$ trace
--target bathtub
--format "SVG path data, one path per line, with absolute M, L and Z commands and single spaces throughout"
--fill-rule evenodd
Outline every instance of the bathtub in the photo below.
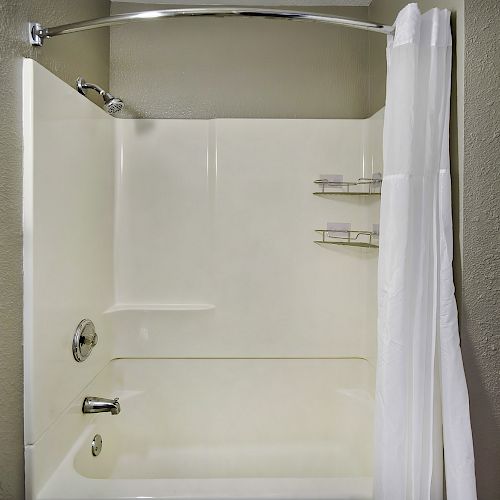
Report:
M 373 370 L 367 360 L 354 359 L 116 359 L 107 365 L 48 432 L 38 450 L 38 460 L 27 460 L 32 466 L 43 463 L 43 447 L 48 461 L 58 453 L 49 451 L 50 442 L 59 452 L 58 464 L 32 497 L 42 500 L 153 498 L 163 499 L 302 499 L 358 500 L 371 498 Z M 121 414 L 114 416 L 107 414 L 82 415 L 80 407 L 84 395 L 120 398 Z M 91 442 L 95 434 L 101 434 L 103 443 L 101 454 L 96 457 L 91 454 Z

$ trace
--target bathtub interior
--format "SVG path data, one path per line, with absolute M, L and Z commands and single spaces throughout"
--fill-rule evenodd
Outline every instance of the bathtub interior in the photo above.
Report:
M 382 170 L 382 112 L 363 120 L 115 120 L 33 61 L 26 59 L 23 70 L 25 151 L 24 186 L 25 254 L 25 424 L 27 498 L 81 498 L 59 490 L 81 488 L 83 498 L 174 497 L 172 482 L 157 487 L 143 481 L 179 481 L 178 498 L 210 498 L 208 489 L 188 481 L 244 481 L 248 492 L 261 480 L 281 478 L 284 482 L 263 485 L 254 498 L 264 498 L 272 490 L 277 498 L 345 498 L 367 498 L 371 471 L 371 441 L 374 368 L 376 357 L 376 281 L 377 253 L 376 249 L 316 245 L 316 230 L 331 222 L 351 222 L 353 229 L 369 229 L 378 222 L 379 196 L 314 196 L 314 180 L 324 174 L 343 174 L 346 181 L 370 176 Z M 94 321 L 100 339 L 88 361 L 76 363 L 71 356 L 72 331 L 84 316 Z M 121 397 L 122 411 L 118 416 L 81 414 L 82 398 L 86 396 Z M 89 446 L 94 433 L 103 435 L 103 453 L 93 458 Z M 214 488 L 215 499 L 232 489 Z M 113 484 L 114 492 L 104 492 L 104 484 Z M 320 488 L 319 480 L 338 481 Z M 299 478 L 317 482 L 298 485 Z
M 114 360 L 99 376 L 91 390 L 99 391 L 100 379 L 117 381 L 111 392 L 120 396 L 122 411 L 117 417 L 98 415 L 93 422 L 93 432 L 102 436 L 104 447 L 97 458 L 89 452 L 90 440 L 85 441 L 75 455 L 74 468 L 80 475 L 95 479 L 222 478 L 277 477 L 353 477 L 371 476 L 372 367 L 364 360 L 270 359 L 199 359 Z

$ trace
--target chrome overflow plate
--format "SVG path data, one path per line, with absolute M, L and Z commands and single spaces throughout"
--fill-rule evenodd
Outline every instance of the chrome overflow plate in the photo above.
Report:
M 97 457 L 100 453 L 102 449 L 102 438 L 100 434 L 96 434 L 93 439 L 92 444 L 92 455 Z
M 83 319 L 78 325 L 74 333 L 72 347 L 74 359 L 78 362 L 81 362 L 87 359 L 93 348 L 98 343 L 98 337 L 93 322 L 88 319 Z

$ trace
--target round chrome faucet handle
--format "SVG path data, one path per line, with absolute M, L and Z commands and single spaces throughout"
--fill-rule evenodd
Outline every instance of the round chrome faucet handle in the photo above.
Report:
M 78 325 L 74 333 L 72 347 L 74 359 L 78 362 L 81 362 L 87 359 L 91 352 L 98 342 L 98 336 L 95 330 L 95 327 L 92 321 L 88 319 L 83 319 Z

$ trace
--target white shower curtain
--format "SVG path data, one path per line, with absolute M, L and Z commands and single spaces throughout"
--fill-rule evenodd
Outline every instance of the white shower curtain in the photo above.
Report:
M 397 16 L 395 35 L 389 37 L 387 52 L 388 68 L 384 137 L 384 175 L 381 204 L 379 274 L 378 360 L 376 396 L 374 500 L 424 500 L 443 499 L 443 447 L 448 500 L 476 500 L 474 463 L 467 390 L 461 356 L 452 271 L 452 231 L 448 137 L 452 45 L 449 11 L 434 9 L 421 16 L 417 4 L 410 4 Z

